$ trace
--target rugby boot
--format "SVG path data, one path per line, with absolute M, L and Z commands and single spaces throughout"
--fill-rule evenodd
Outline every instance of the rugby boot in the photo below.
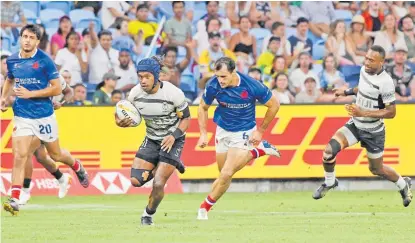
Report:
M 87 172 L 84 168 L 80 160 L 77 160 L 77 162 L 79 162 L 80 167 L 78 171 L 75 171 L 75 172 L 80 183 L 84 188 L 87 188 L 89 185 L 89 177 Z
M 411 202 L 413 197 L 413 195 L 411 191 L 411 184 L 412 186 L 411 179 L 408 177 L 404 177 L 404 181 L 405 180 L 407 185 L 406 186 L 404 189 L 400 190 L 400 193 L 402 197 L 403 201 L 403 203 L 404 207 L 408 207 Z
M 141 225 L 151 225 L 155 224 L 153 222 L 153 218 L 149 216 L 142 216 L 141 219 Z
M 279 158 L 281 155 L 279 151 L 276 147 L 265 140 L 263 140 L 259 143 L 258 148 L 264 150 L 264 152 L 268 155 L 275 156 Z
M 315 192 L 314 191 L 313 198 L 317 200 L 323 198 L 329 190 L 333 189 L 337 187 L 339 183 L 337 179 L 335 179 L 335 183 L 331 186 L 327 186 L 324 182 Z
M 5 211 L 10 212 L 13 216 L 17 216 L 17 215 L 19 211 L 19 204 L 18 200 L 17 200 L 13 198 L 9 198 L 5 203 L 4 201 L 3 207 Z

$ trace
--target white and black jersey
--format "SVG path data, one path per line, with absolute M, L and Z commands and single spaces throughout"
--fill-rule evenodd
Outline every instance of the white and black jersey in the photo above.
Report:
M 395 88 L 394 83 L 392 79 L 388 73 L 385 70 L 378 74 L 370 75 L 365 71 L 363 66 L 360 72 L 360 76 L 358 88 L 358 92 L 356 101 L 356 105 L 363 110 L 371 111 L 375 110 L 384 109 L 386 104 L 391 103 L 395 101 Z M 384 126 L 383 119 L 366 117 L 352 117 L 353 121 L 358 129 L 370 132 L 378 132 L 383 130 Z
M 168 135 L 174 132 L 178 126 L 180 120 L 177 113 L 182 111 L 188 107 L 184 94 L 181 90 L 169 82 L 161 82 L 159 90 L 153 94 L 146 93 L 139 84 L 134 87 L 129 94 L 128 99 L 138 110 L 144 120 L 145 120 L 146 126 L 147 137 L 153 140 L 161 140 Z

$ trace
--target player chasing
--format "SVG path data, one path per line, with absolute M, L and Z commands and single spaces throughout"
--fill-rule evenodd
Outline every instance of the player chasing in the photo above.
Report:
M 360 141 L 362 147 L 366 148 L 370 171 L 375 175 L 382 177 L 396 184 L 402 197 L 404 206 L 407 207 L 411 202 L 413 196 L 411 192 L 411 180 L 407 177 L 403 178 L 392 168 L 383 164 L 383 158 L 385 139 L 385 127 L 383 119 L 390 119 L 394 118 L 396 114 L 395 97 L 395 88 L 392 78 L 383 70 L 383 66 L 385 57 L 385 51 L 382 47 L 374 45 L 366 55 L 365 63 L 360 72 L 359 86 L 348 90 L 340 89 L 335 91 L 335 96 L 340 96 L 357 95 L 356 104 L 346 105 L 346 109 L 348 113 L 352 117 L 343 127 L 338 130 L 329 142 L 324 151 L 323 156 L 323 164 L 325 172 L 325 182 L 317 189 L 313 195 L 313 199 L 318 199 L 323 198 L 328 191 L 338 186 L 338 181 L 335 176 L 335 171 L 336 155 L 342 150 L 355 144 Z
M 59 169 L 56 163 L 47 153 L 45 146 L 41 144 L 34 154 L 37 160 L 49 173 L 53 175 L 58 182 L 59 186 L 58 197 L 61 198 L 65 197 L 67 193 L 72 182 L 72 177 L 68 174 L 63 174 Z M 25 168 L 25 172 L 22 191 L 21 192 L 19 203 L 21 205 L 25 205 L 29 201 L 31 197 L 30 192 L 30 187 L 33 170 L 32 156 L 29 156 Z M 73 95 L 73 92 L 71 87 L 67 85 L 63 77 L 60 74 L 60 81 L 62 92 L 64 96 L 64 101 L 58 100 L 59 96 L 55 96 L 53 99 L 53 106 L 54 110 L 58 110 L 64 103 L 70 101 Z M 81 185 L 87 188 L 88 184 L 88 178 L 89 177 L 85 176 L 86 171 L 80 168 L 77 172 L 74 168 L 75 175 L 76 174 Z M 72 165 L 67 165 L 70 167 Z
M 57 123 L 52 102 L 51 97 L 61 94 L 62 90 L 57 69 L 49 55 L 37 48 L 40 41 L 40 30 L 35 25 L 27 25 L 20 31 L 20 37 L 21 51 L 10 56 L 7 60 L 8 74 L 2 92 L 0 110 L 6 111 L 6 101 L 13 87 L 16 99 L 13 104 L 14 122 L 14 126 L 12 138 L 12 149 L 14 157 L 13 162 L 11 196 L 3 205 L 4 209 L 13 215 L 17 215 L 19 211 L 19 199 L 24 177 L 26 163 L 28 160 L 39 147 L 42 142 L 48 152 L 50 157 L 55 161 L 60 161 L 71 166 L 76 171 L 82 171 L 84 179 L 82 184 L 84 187 L 89 185 L 88 179 L 87 175 L 80 162 L 74 159 L 69 152 L 61 149 L 59 144 Z
M 153 225 L 153 217 L 164 196 L 164 188 L 167 181 L 176 168 L 183 174 L 185 168 L 181 162 L 180 158 L 185 142 L 185 133 L 190 123 L 190 111 L 183 92 L 178 88 L 169 82 L 159 81 L 159 75 L 161 67 L 159 61 L 155 58 L 147 58 L 140 61 L 137 66 L 137 70 L 140 83 L 131 90 L 128 99 L 137 109 L 145 121 L 146 125 L 146 136 L 137 153 L 132 165 L 131 174 L 131 182 L 133 186 L 140 187 L 153 178 L 153 186 L 148 203 L 142 215 L 141 220 L 141 225 Z M 115 115 L 116 124 L 121 127 L 127 127 L 131 126 L 133 121 L 129 118 L 121 120 Z
M 266 86 L 246 75 L 240 73 L 235 70 L 235 63 L 231 58 L 223 57 L 216 61 L 215 66 L 215 77 L 209 81 L 198 109 L 198 117 L 200 132 L 200 137 L 197 145 L 203 148 L 207 146 L 208 142 L 207 128 L 208 114 L 208 109 L 215 98 L 219 104 L 215 111 L 214 117 L 214 121 L 217 125 L 216 134 L 216 159 L 220 173 L 219 177 L 214 181 L 211 192 L 199 207 L 197 219 L 202 220 L 208 220 L 208 212 L 211 208 L 222 196 L 230 186 L 233 175 L 244 167 L 250 160 L 258 158 L 265 155 L 270 155 L 280 157 L 279 151 L 272 145 L 262 139 L 263 134 L 279 110 L 280 105 L 278 100 Z M 256 126 L 255 113 L 255 104 L 257 100 L 268 108 L 263 121 L 258 128 Z

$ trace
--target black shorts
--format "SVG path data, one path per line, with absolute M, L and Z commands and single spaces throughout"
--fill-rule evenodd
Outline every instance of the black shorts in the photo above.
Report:
M 146 137 L 137 152 L 135 157 L 142 159 L 155 165 L 156 166 L 161 161 L 172 165 L 176 167 L 178 163 L 180 163 L 180 159 L 181 155 L 184 145 L 185 140 L 185 136 L 177 139 L 173 145 L 169 153 L 166 151 L 161 150 L 161 141 L 153 140 Z
M 383 153 L 384 149 L 385 141 L 385 129 L 379 132 L 370 132 L 362 130 L 356 127 L 353 121 L 351 120 L 347 123 L 346 123 L 345 127 L 349 129 L 357 140 L 361 142 L 361 147 L 365 148 L 368 152 L 374 154 Z

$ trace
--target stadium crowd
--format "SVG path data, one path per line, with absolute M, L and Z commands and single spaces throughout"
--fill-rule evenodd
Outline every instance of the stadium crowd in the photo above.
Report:
M 191 103 L 198 104 L 207 81 L 213 76 L 212 65 L 219 57 L 228 56 L 236 61 L 238 70 L 267 85 L 283 104 L 302 103 L 344 103 L 353 101 L 351 97 L 335 97 L 332 89 L 345 86 L 353 87 L 358 84 L 359 73 L 367 50 L 374 44 L 383 46 L 387 52 L 385 69 L 395 81 L 397 101 L 402 102 L 415 102 L 415 2 L 316 2 L 302 1 L 286 2 L 180 2 L 125 2 L 121 1 L 93 2 L 11 2 L 1 1 L 1 79 L 2 87 L 7 73 L 6 59 L 11 53 L 19 50 L 19 29 L 27 23 L 37 24 L 42 31 L 39 48 L 51 55 L 65 80 L 74 90 L 73 100 L 65 105 L 106 105 L 113 104 L 125 97 L 131 88 L 138 84 L 135 64 L 147 55 L 164 54 L 164 65 L 160 78 L 181 88 Z

